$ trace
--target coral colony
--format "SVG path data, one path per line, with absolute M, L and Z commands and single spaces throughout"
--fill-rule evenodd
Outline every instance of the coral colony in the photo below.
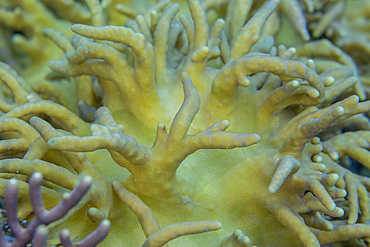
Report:
M 157 247 L 165 245 L 191 247 L 314 246 L 370 246 L 369 170 L 370 166 L 370 101 L 365 101 L 370 94 L 370 0 L 203 0 L 174 1 L 64 0 L 0 0 L 0 182 L 1 216 L 0 247 L 46 246 L 134 246 Z

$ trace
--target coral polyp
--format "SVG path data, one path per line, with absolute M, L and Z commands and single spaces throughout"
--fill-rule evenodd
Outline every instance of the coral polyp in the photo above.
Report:
M 32 198 L 42 196 L 45 209 L 56 213 L 71 192 L 76 200 L 57 220 L 43 221 L 46 227 L 30 230 L 34 240 L 46 239 L 48 245 L 87 243 L 102 246 L 162 246 L 171 241 L 171 246 L 320 246 L 328 244 L 363 246 L 370 243 L 370 211 L 369 202 L 370 180 L 365 174 L 369 168 L 370 126 L 367 114 L 370 106 L 354 60 L 337 46 L 339 41 L 313 40 L 306 25 L 315 27 L 315 16 L 320 1 L 297 1 L 210 1 L 188 0 L 187 4 L 159 1 L 143 12 L 113 1 L 86 0 L 86 5 L 80 2 L 20 0 L 1 3 L 0 13 L 29 20 L 39 26 L 16 25 L 14 20 L 0 17 L 1 32 L 13 37 L 13 42 L 3 41 L 7 51 L 1 58 L 16 68 L 0 62 L 1 100 L 0 132 L 0 196 L 7 197 L 17 183 L 19 189 L 18 218 L 31 222 L 38 222 L 40 216 Z M 43 17 L 53 23 L 37 21 L 36 16 L 25 6 L 36 2 L 39 10 L 49 13 Z M 31 39 L 39 45 L 46 41 L 48 52 L 39 57 L 29 47 Z M 131 19 L 122 25 L 112 6 Z M 26 52 L 18 58 L 11 48 L 17 45 Z M 89 192 L 81 191 L 82 181 L 91 181 Z M 14 212 L 8 220 L 11 228 L 16 226 Z M 293 37 L 284 36 L 287 25 Z M 15 239 L 20 238 L 18 228 L 13 230 Z M 312 36 L 325 31 L 316 27 Z M 72 34 L 65 30 L 70 23 L 80 23 L 71 25 Z M 351 163 L 363 170 L 356 171 Z M 28 63 L 25 58 L 39 63 Z

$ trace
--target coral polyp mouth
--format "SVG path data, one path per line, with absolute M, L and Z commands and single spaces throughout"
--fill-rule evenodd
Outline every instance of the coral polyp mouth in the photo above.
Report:
M 356 42 L 338 29 L 356 32 L 365 26 L 348 10 L 360 10 L 356 3 L 351 3 L 326 1 L 271 0 L 267 1 L 210 1 L 188 0 L 187 4 L 167 1 L 131 1 L 133 6 L 126 6 L 118 1 L 71 1 L 7 0 L 0 4 L 0 52 L 0 68 L 0 197 L 4 198 L 7 239 L 0 231 L 0 246 L 53 245 L 74 246 L 164 246 L 169 242 L 174 246 L 319 246 L 330 244 L 359 246 L 370 243 L 370 214 L 369 201 L 370 179 L 366 173 L 370 167 L 370 126 L 368 116 L 370 101 L 366 101 L 369 79 L 363 69 L 367 60 L 358 57 L 358 50 L 368 51 L 369 35 L 364 35 Z M 14 37 L 13 33 L 28 33 L 23 37 Z

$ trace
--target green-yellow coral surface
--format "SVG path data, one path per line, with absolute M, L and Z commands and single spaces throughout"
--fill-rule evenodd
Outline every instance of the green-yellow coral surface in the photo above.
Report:
M 339 47 L 340 41 L 323 38 L 314 40 L 306 26 L 310 23 L 315 38 L 332 27 L 324 21 L 351 15 L 338 4 L 331 8 L 331 1 L 270 0 L 266 1 L 240 0 L 136 1 L 100 0 L 71 1 L 23 0 L 1 0 L 0 5 L 0 97 L 0 195 L 3 199 L 8 179 L 17 178 L 19 186 L 18 218 L 32 221 L 33 214 L 28 195 L 28 178 L 37 171 L 43 174 L 42 195 L 46 209 L 52 208 L 87 175 L 93 179 L 90 191 L 64 218 L 49 225 L 48 245 L 57 245 L 60 241 L 57 234 L 61 229 L 68 229 L 77 243 L 95 229 L 106 218 L 111 222 L 110 232 L 99 246 L 164 246 L 170 241 L 171 246 L 218 246 L 222 247 L 283 246 L 319 246 L 330 244 L 349 246 L 365 246 L 370 244 L 369 170 L 370 166 L 370 125 L 367 115 L 370 110 L 370 101 L 366 101 L 368 89 L 359 79 L 367 79 L 365 71 L 369 53 L 359 60 L 358 50 L 370 49 L 366 34 L 356 43 L 355 60 L 350 55 L 351 46 L 347 44 L 345 52 Z M 360 1 L 337 1 L 356 10 Z M 358 19 L 345 25 L 356 26 Z M 361 72 L 355 61 L 361 61 Z M 363 13 L 368 27 L 370 22 Z

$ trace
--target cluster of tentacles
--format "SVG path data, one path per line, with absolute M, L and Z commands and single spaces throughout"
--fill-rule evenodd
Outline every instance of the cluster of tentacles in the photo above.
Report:
M 89 15 L 82 6 L 78 21 L 94 25 L 72 24 L 74 35 L 71 39 L 55 27 L 42 30 L 44 37 L 53 41 L 64 53 L 62 59 L 48 63 L 54 72 L 48 78 L 58 85 L 73 83 L 79 93 L 75 96 L 65 94 L 57 98 L 58 87 L 45 81 L 28 84 L 18 73 L 5 63 L 0 63 L 1 96 L 0 101 L 0 194 L 5 200 L 7 216 L 14 240 L 5 246 L 20 246 L 28 240 L 41 245 L 46 241 L 50 245 L 81 246 L 92 245 L 113 246 L 124 243 L 128 246 L 163 246 L 172 239 L 175 246 L 253 246 L 292 246 L 301 245 L 310 247 L 345 241 L 353 246 L 370 244 L 370 178 L 363 175 L 370 166 L 370 123 L 367 116 L 370 106 L 354 60 L 335 44 L 326 39 L 312 41 L 298 0 L 290 10 L 288 0 L 268 0 L 262 5 L 252 1 L 209 1 L 187 0 L 191 16 L 181 13 L 180 4 L 161 1 L 145 12 L 138 15 L 130 8 L 120 4 L 116 8 L 127 16 L 137 16 L 121 25 L 105 25 L 104 11 L 108 9 L 109 1 L 88 0 Z M 304 42 L 288 48 L 273 37 L 280 32 L 277 22 L 283 12 L 297 27 Z M 320 22 L 314 26 L 315 4 L 309 0 L 303 1 L 312 18 L 313 37 L 321 35 L 326 27 Z M 25 14 L 8 6 L 3 12 L 13 17 Z M 71 5 L 58 5 L 60 17 L 72 10 Z M 24 230 L 18 223 L 17 218 L 30 222 Z M 352 164 L 362 167 L 361 175 L 355 173 Z M 27 71 L 43 71 L 36 64 Z M 68 96 L 78 103 L 69 107 Z M 18 204 L 13 193 L 19 188 Z M 67 233 L 61 229 L 69 229 L 73 242 Z M 0 233 L 0 244 L 6 242 Z M 22 29 L 26 23 L 21 22 L 18 28 Z M 14 25 L 14 20 L 10 19 L 7 24 Z M 22 0 L 23 5 L 33 0 Z

